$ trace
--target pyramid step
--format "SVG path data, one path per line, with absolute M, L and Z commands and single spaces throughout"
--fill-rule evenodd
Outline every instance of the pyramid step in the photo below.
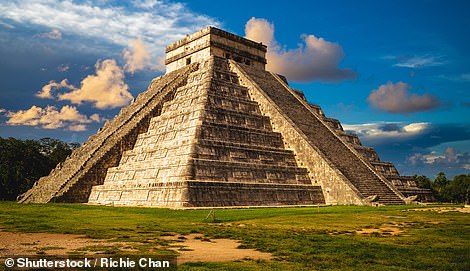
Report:
M 245 80 L 245 75 L 249 77 L 248 81 L 262 89 L 264 95 L 274 102 L 277 107 L 282 112 L 284 117 L 292 121 L 296 128 L 306 137 L 308 142 L 320 151 L 334 166 L 338 170 L 358 189 L 361 194 L 366 195 L 371 193 L 383 195 L 388 195 L 400 201 L 400 197 L 381 179 L 373 169 L 365 160 L 361 160 L 361 156 L 355 153 L 348 143 L 343 141 L 340 134 L 336 134 L 335 130 L 328 126 L 328 123 L 324 121 L 325 118 L 311 112 L 308 104 L 304 103 L 295 95 L 281 82 L 275 76 L 268 72 L 236 64 L 233 65 L 236 71 L 240 71 L 239 75 Z M 355 141 L 356 136 L 351 134 Z M 342 136 L 350 136 L 346 134 Z
M 227 183 L 234 189 L 241 184 L 258 185 L 260 190 L 265 185 L 284 185 L 282 190 L 266 190 L 264 196 L 267 203 L 272 193 L 278 193 L 278 197 L 287 197 L 288 191 L 298 189 L 298 185 L 313 187 L 307 169 L 298 167 L 292 150 L 285 150 L 281 134 L 272 130 L 269 117 L 261 115 L 258 103 L 252 101 L 246 88 L 238 86 L 238 78 L 235 73 L 221 71 L 217 65 L 215 58 L 202 65 L 207 74 L 215 69 L 215 74 L 221 78 L 211 79 L 209 84 L 189 81 L 188 85 L 175 91 L 175 100 L 163 105 L 161 115 L 152 119 L 152 126 L 146 133 L 139 136 L 133 151 L 127 152 L 117 168 L 110 169 L 104 184 L 95 187 L 90 196 L 90 202 L 105 204 L 111 202 L 118 205 L 134 204 L 138 201 L 143 205 L 162 205 L 185 201 L 189 204 L 211 204 L 198 202 L 197 195 L 192 194 L 191 189 L 183 186 L 189 183 L 196 186 L 203 183 Z M 172 184 L 171 186 L 157 185 L 162 183 Z
M 236 143 L 247 143 L 255 146 L 278 147 L 283 147 L 283 143 L 281 135 L 278 133 L 238 126 L 225 124 L 216 123 L 204 122 L 201 127 L 201 139 L 212 140 L 223 140 Z

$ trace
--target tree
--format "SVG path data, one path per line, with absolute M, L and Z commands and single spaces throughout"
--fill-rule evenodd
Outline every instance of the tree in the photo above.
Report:
M 447 178 L 443 172 L 440 172 L 436 178 L 431 184 L 433 195 L 438 201 L 445 202 L 466 203 L 470 202 L 470 175 L 459 175 L 455 176 L 452 180 L 447 179 Z
M 44 138 L 39 140 L 40 148 L 41 153 L 46 157 L 48 158 L 50 164 L 54 166 L 61 162 L 65 160 L 67 156 L 71 154 L 72 150 L 71 146 L 68 144 L 57 139 L 48 138 Z
M 431 186 L 434 195 L 437 200 L 443 202 L 449 202 L 452 200 L 451 199 L 448 188 L 450 182 L 446 177 L 444 172 L 439 172 L 437 176 Z
M 469 203 L 470 201 L 470 174 L 468 175 L 459 175 L 454 177 L 448 188 L 450 197 L 452 201 L 459 203 Z
M 64 161 L 67 156 L 72 152 L 72 147 L 68 144 L 56 139 L 46 138 L 39 140 L 20 140 L 12 138 L 5 139 L 0 137 L 0 200 L 15 200 L 18 195 L 25 192 L 41 177 L 46 175 L 60 162 Z
M 421 176 L 416 176 L 416 175 L 414 176 L 418 187 L 427 189 L 431 189 L 431 180 L 427 177 L 423 175 Z

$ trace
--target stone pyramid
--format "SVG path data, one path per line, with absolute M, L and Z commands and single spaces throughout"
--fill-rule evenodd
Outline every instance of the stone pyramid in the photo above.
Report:
M 125 108 L 71 155 L 66 161 L 36 183 L 34 187 L 20 197 L 19 202 L 87 202 L 93 204 L 170 207 L 176 208 L 220 206 L 267 206 L 333 204 L 401 204 L 414 200 L 430 199 L 429 191 L 417 188 L 413 179 L 399 175 L 393 164 L 381 161 L 374 149 L 362 146 L 357 136 L 344 132 L 339 121 L 326 117 L 319 106 L 308 103 L 301 91 L 290 88 L 285 78 L 265 70 L 265 46 L 213 27 L 208 27 L 168 46 L 166 50 L 167 73 L 153 80 L 147 91 L 140 94 L 132 104 Z

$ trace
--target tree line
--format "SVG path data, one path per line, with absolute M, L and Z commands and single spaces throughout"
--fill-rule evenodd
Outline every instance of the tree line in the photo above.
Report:
M 13 138 L 0 138 L 0 200 L 16 200 L 17 196 L 25 192 L 41 177 L 49 174 L 52 169 L 56 167 L 59 162 L 63 162 L 67 156 L 71 154 L 72 150 L 79 147 L 80 143 L 73 143 L 69 144 L 57 139 L 45 138 L 38 140 L 21 140 Z
M 72 151 L 81 145 L 78 143 L 66 143 L 57 139 L 45 138 L 38 140 L 21 140 L 13 138 L 0 138 L 0 200 L 16 200 L 17 196 L 25 192 L 41 177 L 49 174 L 52 169 L 55 168 L 58 163 L 63 162 Z M 452 179 L 448 179 L 441 171 L 433 181 L 425 176 L 415 176 L 418 186 L 422 188 L 426 188 L 431 190 L 436 200 L 441 202 L 470 203 L 470 174 L 456 176 Z
M 422 188 L 430 189 L 435 199 L 440 202 L 468 203 L 470 202 L 470 174 L 465 175 L 465 174 L 455 176 L 453 179 L 448 179 L 444 172 L 439 172 L 436 178 L 433 180 L 425 176 L 415 176 L 415 180 L 417 181 L 417 185 Z

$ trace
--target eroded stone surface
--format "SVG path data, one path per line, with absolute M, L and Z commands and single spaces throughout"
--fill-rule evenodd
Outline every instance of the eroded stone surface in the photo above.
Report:
M 258 103 L 252 100 L 246 88 L 239 84 L 237 75 L 230 71 L 227 60 L 216 57 L 212 57 L 200 64 L 200 69 L 189 75 L 187 84 L 177 89 L 172 100 L 164 103 L 160 115 L 151 119 L 148 131 L 140 134 L 133 149 L 125 152 L 118 167 L 109 168 L 103 185 L 95 186 L 88 202 L 100 204 L 184 207 L 294 205 L 308 205 L 325 203 L 320 186 L 314 186 L 305 169 L 297 165 L 293 151 L 285 149 L 281 133 L 273 131 L 269 118 L 261 114 Z
M 357 135 L 345 132 L 339 121 L 325 116 L 320 106 L 308 103 L 301 91 L 290 88 L 285 78 L 264 70 L 266 46 L 212 27 L 208 27 L 168 46 L 166 52 L 167 74 L 155 79 L 147 90 L 109 122 L 48 176 L 41 178 L 33 188 L 21 197 L 20 202 L 88 202 L 96 204 L 174 207 L 245 206 L 269 206 L 326 204 L 402 204 L 415 199 L 430 200 L 430 191 L 418 188 L 413 179 L 400 175 L 392 163 L 381 161 L 374 149 L 363 146 Z

